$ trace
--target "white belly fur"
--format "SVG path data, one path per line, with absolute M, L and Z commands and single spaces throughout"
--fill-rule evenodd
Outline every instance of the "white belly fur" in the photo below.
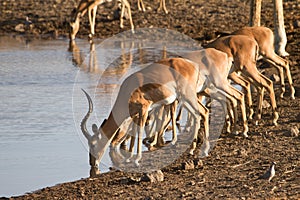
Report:
M 175 94 L 168 97 L 167 98 L 162 100 L 155 103 L 150 106 L 148 111 L 149 111 L 155 108 L 156 107 L 164 105 L 168 105 L 172 103 L 176 100 L 176 95 Z

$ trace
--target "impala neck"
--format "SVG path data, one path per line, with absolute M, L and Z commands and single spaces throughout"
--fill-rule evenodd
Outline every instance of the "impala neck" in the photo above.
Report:
M 98 166 L 105 152 L 112 140 L 116 134 L 119 128 L 119 127 L 112 116 L 112 114 L 110 114 L 109 118 L 103 122 L 99 129 L 101 136 L 101 138 L 98 144 L 99 149 L 98 150 L 96 154 L 97 154 L 97 158 L 95 163 L 97 164 Z M 93 165 L 92 163 L 91 166 Z
M 113 138 L 117 131 L 119 127 L 119 126 L 116 122 L 113 116 L 111 115 L 113 114 L 110 114 L 107 120 L 104 121 L 100 127 L 100 131 L 102 139 L 104 137 L 105 137 L 109 140 Z

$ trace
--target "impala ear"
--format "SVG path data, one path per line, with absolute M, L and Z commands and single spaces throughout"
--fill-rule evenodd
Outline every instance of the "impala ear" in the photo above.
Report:
M 98 135 L 99 134 L 99 130 L 97 125 L 96 124 L 92 124 L 92 130 L 95 135 Z

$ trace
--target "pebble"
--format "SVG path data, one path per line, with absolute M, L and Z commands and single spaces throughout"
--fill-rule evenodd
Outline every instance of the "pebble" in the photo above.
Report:
M 187 170 L 191 170 L 195 168 L 194 161 L 192 160 L 191 160 L 184 162 L 182 165 L 182 169 Z
M 293 137 L 298 137 L 299 135 L 299 130 L 297 126 L 293 126 L 292 128 L 291 126 L 290 132 L 290 136 Z
M 300 20 L 295 20 L 297 21 L 294 21 L 293 25 L 295 29 L 296 28 L 300 28 Z
M 264 108 L 269 108 L 270 107 L 270 103 L 269 105 L 268 101 L 264 100 L 263 99 L 262 108 L 266 109 Z
M 22 33 L 26 32 L 25 31 L 24 24 L 19 24 L 15 26 L 15 31 Z
M 143 181 L 154 183 L 157 182 L 162 182 L 164 179 L 164 175 L 162 171 L 160 170 L 157 171 L 149 173 L 145 173 L 143 177 L 142 178 Z

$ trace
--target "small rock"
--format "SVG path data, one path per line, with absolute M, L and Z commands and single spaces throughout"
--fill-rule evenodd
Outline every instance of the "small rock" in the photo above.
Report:
M 238 149 L 237 153 L 239 154 L 237 155 L 243 156 L 247 156 L 247 151 L 243 148 L 239 149 Z
M 300 20 L 295 20 L 297 21 L 293 21 L 295 22 L 293 24 L 295 28 L 300 28 Z
M 267 102 L 269 101 L 263 100 L 262 106 L 265 110 L 265 108 L 269 108 L 270 106 L 271 105 Z
M 142 178 L 143 181 L 152 182 L 150 183 L 160 182 L 164 180 L 164 176 L 162 171 L 160 170 L 153 172 L 144 174 L 144 176 Z
M 191 180 L 193 181 L 190 181 L 190 185 L 194 186 L 196 184 L 195 181 Z
M 280 81 L 280 77 L 276 74 L 272 74 L 270 78 L 271 80 L 275 82 L 279 82 Z
M 15 31 L 23 33 L 25 32 L 25 29 L 24 24 L 17 24 L 19 25 L 15 26 Z
M 191 170 L 195 168 L 195 166 L 193 160 L 188 160 L 190 161 L 185 162 L 182 164 L 182 168 L 185 170 Z
M 297 126 L 293 126 L 295 127 L 291 127 L 290 134 L 291 137 L 298 137 L 299 135 L 299 130 Z

